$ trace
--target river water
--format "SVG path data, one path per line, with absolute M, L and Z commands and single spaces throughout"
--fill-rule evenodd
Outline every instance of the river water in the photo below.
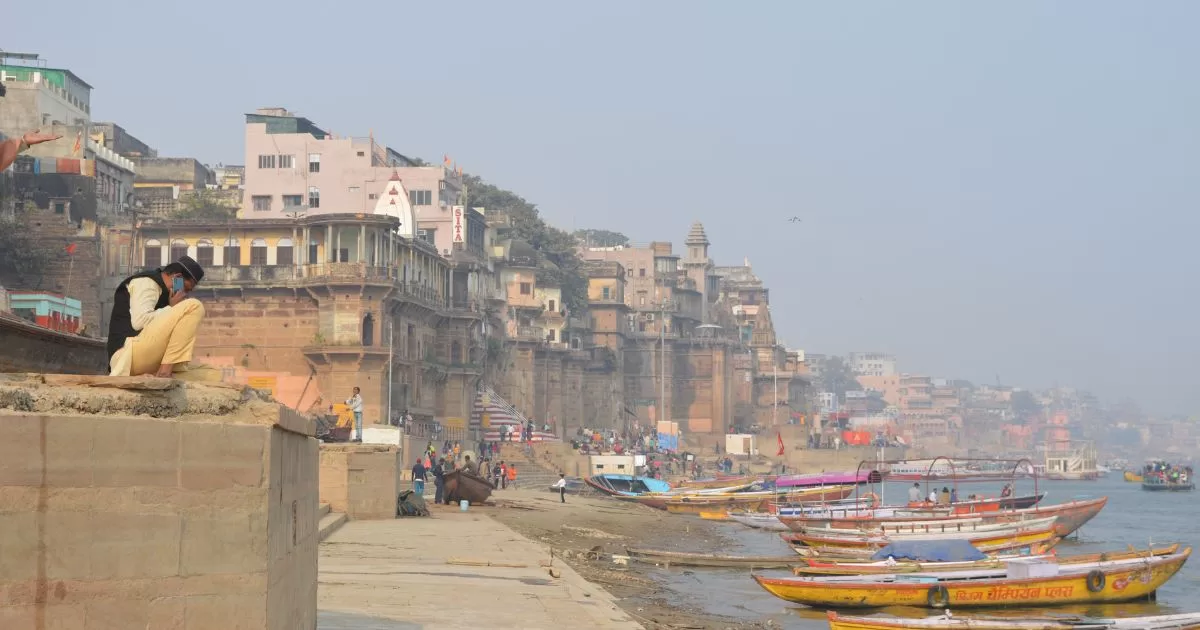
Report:
M 1175 541 L 1190 545 L 1200 541 L 1200 497 L 1193 493 L 1159 493 L 1142 491 L 1139 484 L 1124 482 L 1119 473 L 1110 473 L 1105 479 L 1088 482 L 1039 481 L 1038 489 L 1046 494 L 1044 505 L 1080 498 L 1109 497 L 1107 506 L 1077 533 L 1057 546 L 1060 555 L 1127 549 L 1129 544 L 1143 549 L 1149 544 L 1159 547 Z M 763 590 L 743 569 L 672 568 L 655 570 L 652 575 L 666 586 L 685 605 L 712 613 L 747 620 L 773 620 L 775 627 L 799 630 L 828 628 L 825 612 L 782 601 Z M 1200 611 L 1200 559 L 1193 559 L 1158 591 L 1157 602 L 1110 605 L 1067 606 L 1035 609 L 1038 615 L 1059 613 L 1064 614 L 1115 617 L 1164 614 Z M 775 532 L 756 531 L 736 523 L 719 523 L 734 545 L 725 549 L 690 549 L 721 553 L 786 555 L 793 553 Z M 909 483 L 887 483 L 883 489 L 883 502 L 890 504 L 906 501 Z M 959 495 L 977 493 L 998 497 L 1000 483 L 959 483 Z M 922 617 L 937 613 L 923 609 L 897 608 L 849 613 L 862 614 L 886 613 L 909 617 Z M 1017 483 L 1017 494 L 1033 493 L 1033 482 L 1026 479 Z M 986 614 L 1020 615 L 1023 609 L 986 610 Z M 791 575 L 786 571 L 762 571 L 766 574 Z

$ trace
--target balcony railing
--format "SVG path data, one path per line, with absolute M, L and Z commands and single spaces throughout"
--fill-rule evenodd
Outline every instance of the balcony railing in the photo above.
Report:
M 545 340 L 545 332 L 542 327 L 524 326 L 517 326 L 513 336 L 515 340 L 541 342 Z

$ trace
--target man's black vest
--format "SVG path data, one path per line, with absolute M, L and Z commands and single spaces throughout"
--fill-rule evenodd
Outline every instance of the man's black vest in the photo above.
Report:
M 130 281 L 139 278 L 149 278 L 159 285 L 161 292 L 154 309 L 163 308 L 169 304 L 170 293 L 162 278 L 162 269 L 160 268 L 133 275 L 125 280 L 116 289 L 110 321 L 110 326 L 107 343 L 108 356 L 110 360 L 117 350 L 123 347 L 127 338 L 137 336 L 140 331 L 133 329 L 130 308 L 130 296 L 127 286 Z

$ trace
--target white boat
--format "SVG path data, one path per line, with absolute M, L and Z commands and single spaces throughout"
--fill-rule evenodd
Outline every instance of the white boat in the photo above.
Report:
M 753 528 L 764 529 L 770 531 L 790 531 L 789 527 L 779 520 L 777 516 L 771 514 L 735 512 L 728 512 L 729 519 Z

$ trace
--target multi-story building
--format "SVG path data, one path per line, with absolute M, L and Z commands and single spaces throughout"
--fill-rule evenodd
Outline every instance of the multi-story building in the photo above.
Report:
M 850 366 L 856 376 L 865 376 L 882 377 L 893 376 L 897 374 L 897 367 L 895 355 L 878 352 L 853 352 L 849 354 Z
M 47 67 L 37 54 L 0 51 L 0 79 L 8 89 L 0 111 L 0 131 L 11 137 L 39 129 L 47 130 L 53 125 L 74 126 L 86 129 L 91 119 L 90 107 L 92 87 L 68 69 Z
M 279 108 L 263 108 L 246 115 L 245 140 L 246 179 L 242 214 L 248 218 L 279 218 L 302 212 L 309 214 L 356 212 L 369 212 L 376 206 L 382 186 L 394 175 L 398 176 L 419 220 L 438 225 L 422 228 L 421 238 L 435 245 L 440 253 L 449 254 L 455 241 L 453 207 L 461 202 L 462 182 L 460 176 L 445 166 L 418 166 L 416 162 L 376 142 L 373 137 L 339 137 L 327 132 L 308 119 Z M 476 221 L 476 229 L 481 231 L 482 221 Z
M 368 214 L 322 214 L 304 217 L 211 222 L 202 220 L 148 220 L 138 229 L 136 246 L 144 266 L 152 267 L 183 254 L 194 257 L 207 271 L 198 291 L 208 311 L 197 342 L 196 361 L 241 370 L 273 391 L 278 400 L 302 410 L 321 409 L 348 398 L 353 387 L 362 388 L 367 422 L 385 422 L 406 408 L 418 423 L 439 420 L 465 427 L 481 368 L 483 342 L 471 336 L 481 329 L 443 331 L 444 320 L 454 315 L 449 264 L 431 245 L 401 232 L 401 219 L 381 211 Z

